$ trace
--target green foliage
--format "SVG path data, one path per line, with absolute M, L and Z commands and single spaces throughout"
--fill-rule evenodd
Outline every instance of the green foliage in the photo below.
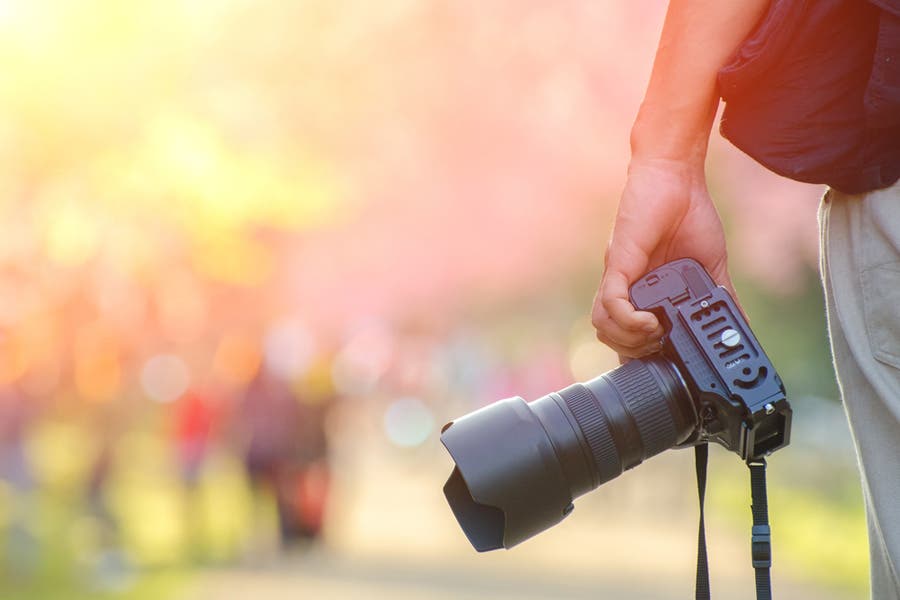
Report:
M 835 472 L 826 472 L 808 458 L 805 462 L 794 461 L 788 471 L 803 469 L 817 471 L 824 475 L 829 474 L 842 485 L 812 488 L 805 484 L 797 485 L 792 472 L 781 472 L 774 462 L 769 468 L 769 512 L 773 538 L 773 557 L 775 568 L 823 586 L 851 591 L 862 596 L 868 585 L 868 550 L 866 522 L 862 500 L 856 478 Z M 751 521 L 749 480 L 744 469 L 735 468 L 731 455 L 726 464 L 714 469 L 715 475 L 710 481 L 709 492 L 710 514 L 725 514 L 725 520 L 736 529 L 749 531 Z

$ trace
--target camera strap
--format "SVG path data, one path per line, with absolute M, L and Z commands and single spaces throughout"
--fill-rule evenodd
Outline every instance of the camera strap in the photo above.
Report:
M 766 478 L 766 462 L 763 458 L 748 463 L 751 477 L 752 514 L 753 518 L 751 555 L 754 568 L 758 600 L 771 600 L 772 596 L 770 575 L 771 561 L 771 535 L 768 517 L 768 512 Z
M 748 462 L 751 479 L 752 514 L 753 522 L 751 541 L 752 564 L 755 570 L 757 600 L 771 600 L 772 596 L 770 575 L 771 559 L 771 537 L 768 516 L 766 477 L 766 460 L 761 459 Z M 707 474 L 708 444 L 695 445 L 695 462 L 700 512 L 695 593 L 696 600 L 710 600 L 708 561 L 705 533 L 704 506 Z
M 696 572 L 695 595 L 696 600 L 710 600 L 710 590 L 704 516 L 704 504 L 707 474 L 708 444 L 704 443 L 695 446 L 695 462 L 700 512 L 698 535 L 697 567 Z

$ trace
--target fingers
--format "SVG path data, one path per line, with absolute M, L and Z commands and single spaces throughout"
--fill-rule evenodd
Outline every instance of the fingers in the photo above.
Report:
M 628 304 L 631 311 L 640 314 L 639 320 L 643 323 L 647 315 L 654 324 L 653 329 L 641 328 L 637 330 L 627 329 L 614 319 L 607 310 L 601 297 L 601 291 L 595 300 L 592 315 L 592 322 L 596 330 L 597 339 L 609 346 L 621 356 L 628 357 L 638 357 L 657 352 L 660 348 L 659 341 L 664 332 L 653 314 L 649 313 L 636 311 Z M 617 302 L 613 305 L 617 310 L 620 308 Z
M 649 312 L 636 310 L 630 301 L 628 293 L 630 281 L 638 277 L 646 267 L 647 254 L 627 244 L 611 245 L 606 256 L 606 268 L 592 309 L 592 322 L 596 330 L 598 340 L 609 346 L 623 357 L 638 357 L 659 351 L 659 340 L 663 332 L 656 316 Z
M 661 333 L 647 336 L 646 340 L 636 344 L 624 344 L 616 341 L 606 335 L 602 330 L 598 328 L 597 333 L 598 340 L 610 347 L 621 357 L 636 358 L 645 356 L 661 351 L 660 339 L 661 341 Z

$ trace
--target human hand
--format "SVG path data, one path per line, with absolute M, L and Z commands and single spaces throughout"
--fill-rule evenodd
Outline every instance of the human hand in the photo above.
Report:
M 637 311 L 629 301 L 628 291 L 631 284 L 648 271 L 674 259 L 688 257 L 698 260 L 718 284 L 723 286 L 736 298 L 727 267 L 727 257 L 723 227 L 707 189 L 702 164 L 665 159 L 631 160 L 627 181 L 619 205 L 612 236 L 606 253 L 604 273 L 593 305 L 592 320 L 599 340 L 614 349 L 623 358 L 639 357 L 659 350 L 659 341 L 664 332 L 655 315 L 645 311 Z

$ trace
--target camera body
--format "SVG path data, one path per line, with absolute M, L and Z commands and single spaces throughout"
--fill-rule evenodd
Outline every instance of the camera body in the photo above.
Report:
M 759 459 L 788 444 L 792 414 L 781 380 L 732 297 L 724 288 L 717 286 L 699 263 L 689 257 L 670 262 L 648 273 L 630 287 L 630 298 L 635 308 L 655 313 L 666 331 L 662 344 L 662 354 L 675 365 L 683 378 L 697 411 L 699 424 L 684 446 L 712 440 L 737 453 L 745 462 Z

